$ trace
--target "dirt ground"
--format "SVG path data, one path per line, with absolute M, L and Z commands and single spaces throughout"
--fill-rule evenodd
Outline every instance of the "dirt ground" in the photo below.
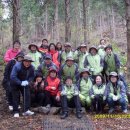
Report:
M 101 115 L 97 115 L 93 113 L 84 113 L 83 116 L 82 120 L 76 119 L 75 115 L 73 115 L 71 114 L 68 118 L 64 120 L 60 120 L 59 115 L 48 115 L 38 114 L 38 113 L 33 116 L 27 117 L 20 116 L 20 118 L 14 119 L 12 113 L 8 111 L 7 106 L 7 104 L 4 92 L 2 86 L 0 88 L 0 130 L 94 130 L 92 129 L 99 130 L 130 130 L 130 112 L 127 113 L 129 114 L 122 114 L 119 109 L 115 114 L 111 115 L 108 115 L 106 109 L 106 113 Z

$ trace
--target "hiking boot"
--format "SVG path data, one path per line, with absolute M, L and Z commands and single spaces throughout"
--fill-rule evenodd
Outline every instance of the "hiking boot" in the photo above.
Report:
M 66 119 L 64 118 L 68 117 L 68 113 L 66 112 L 64 112 L 60 117 L 62 119 Z
M 13 106 L 9 106 L 8 109 L 9 107 L 9 111 L 13 111 Z
M 33 112 L 29 110 L 25 112 L 24 111 L 23 116 L 29 116 L 34 115 L 34 112 Z
M 127 114 L 126 113 L 128 112 L 126 108 L 124 111 L 123 109 L 123 113 Z
M 81 112 L 77 112 L 76 115 L 77 118 L 80 119 L 82 118 L 82 116 Z
M 110 108 L 109 113 L 108 111 L 109 114 L 113 113 L 115 109 L 114 108 Z
M 15 113 L 13 117 L 19 118 L 17 117 L 19 117 L 19 113 Z

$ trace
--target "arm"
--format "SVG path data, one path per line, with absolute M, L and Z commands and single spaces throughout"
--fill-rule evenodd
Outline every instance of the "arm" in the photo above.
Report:
M 12 83 L 15 83 L 17 85 L 21 85 L 22 81 L 17 77 L 18 75 L 19 70 L 19 66 L 17 66 L 17 63 L 13 68 L 12 72 L 11 73 L 10 80 L 11 78 Z
M 9 62 L 11 59 L 9 54 L 10 52 L 10 50 L 7 50 L 5 54 L 4 59 L 5 62 Z

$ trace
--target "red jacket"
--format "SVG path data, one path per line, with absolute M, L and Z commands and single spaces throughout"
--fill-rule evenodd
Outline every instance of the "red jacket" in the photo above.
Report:
M 12 49 L 8 49 L 10 50 L 7 50 L 4 57 L 4 61 L 7 62 L 8 62 L 14 58 L 15 58 L 15 57 L 20 51 L 21 50 L 15 51 Z
M 49 51 L 51 52 L 47 52 L 52 56 L 52 61 L 53 61 L 59 69 L 60 66 L 60 62 L 58 60 L 59 52 L 57 51 Z
M 60 96 L 60 90 L 59 92 L 60 83 L 60 79 L 59 78 L 55 78 L 55 79 L 50 78 L 50 76 L 48 76 L 45 82 L 46 82 L 45 85 L 46 83 L 45 90 L 50 92 L 52 94 L 50 95 L 56 96 Z M 52 87 L 56 87 L 56 90 L 52 90 Z

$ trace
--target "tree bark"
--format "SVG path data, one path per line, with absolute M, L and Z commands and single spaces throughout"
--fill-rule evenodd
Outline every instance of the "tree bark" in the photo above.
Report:
M 65 42 L 70 42 L 71 38 L 71 34 L 70 21 L 70 0 L 65 0 Z
M 58 21 L 58 0 L 54 0 L 54 39 L 55 43 L 59 41 L 59 34 Z
M 128 68 L 127 75 L 128 83 L 130 83 L 130 0 L 125 0 L 126 6 L 126 20 L 127 34 L 127 70 Z
M 18 40 L 19 40 L 21 28 L 20 15 L 19 10 L 20 12 L 20 0 L 14 0 L 12 1 L 13 13 L 13 41 Z
M 85 18 L 87 18 L 86 14 L 88 2 L 87 0 L 82 0 L 83 8 L 83 22 L 84 36 L 84 41 L 86 44 L 87 40 L 87 19 Z

